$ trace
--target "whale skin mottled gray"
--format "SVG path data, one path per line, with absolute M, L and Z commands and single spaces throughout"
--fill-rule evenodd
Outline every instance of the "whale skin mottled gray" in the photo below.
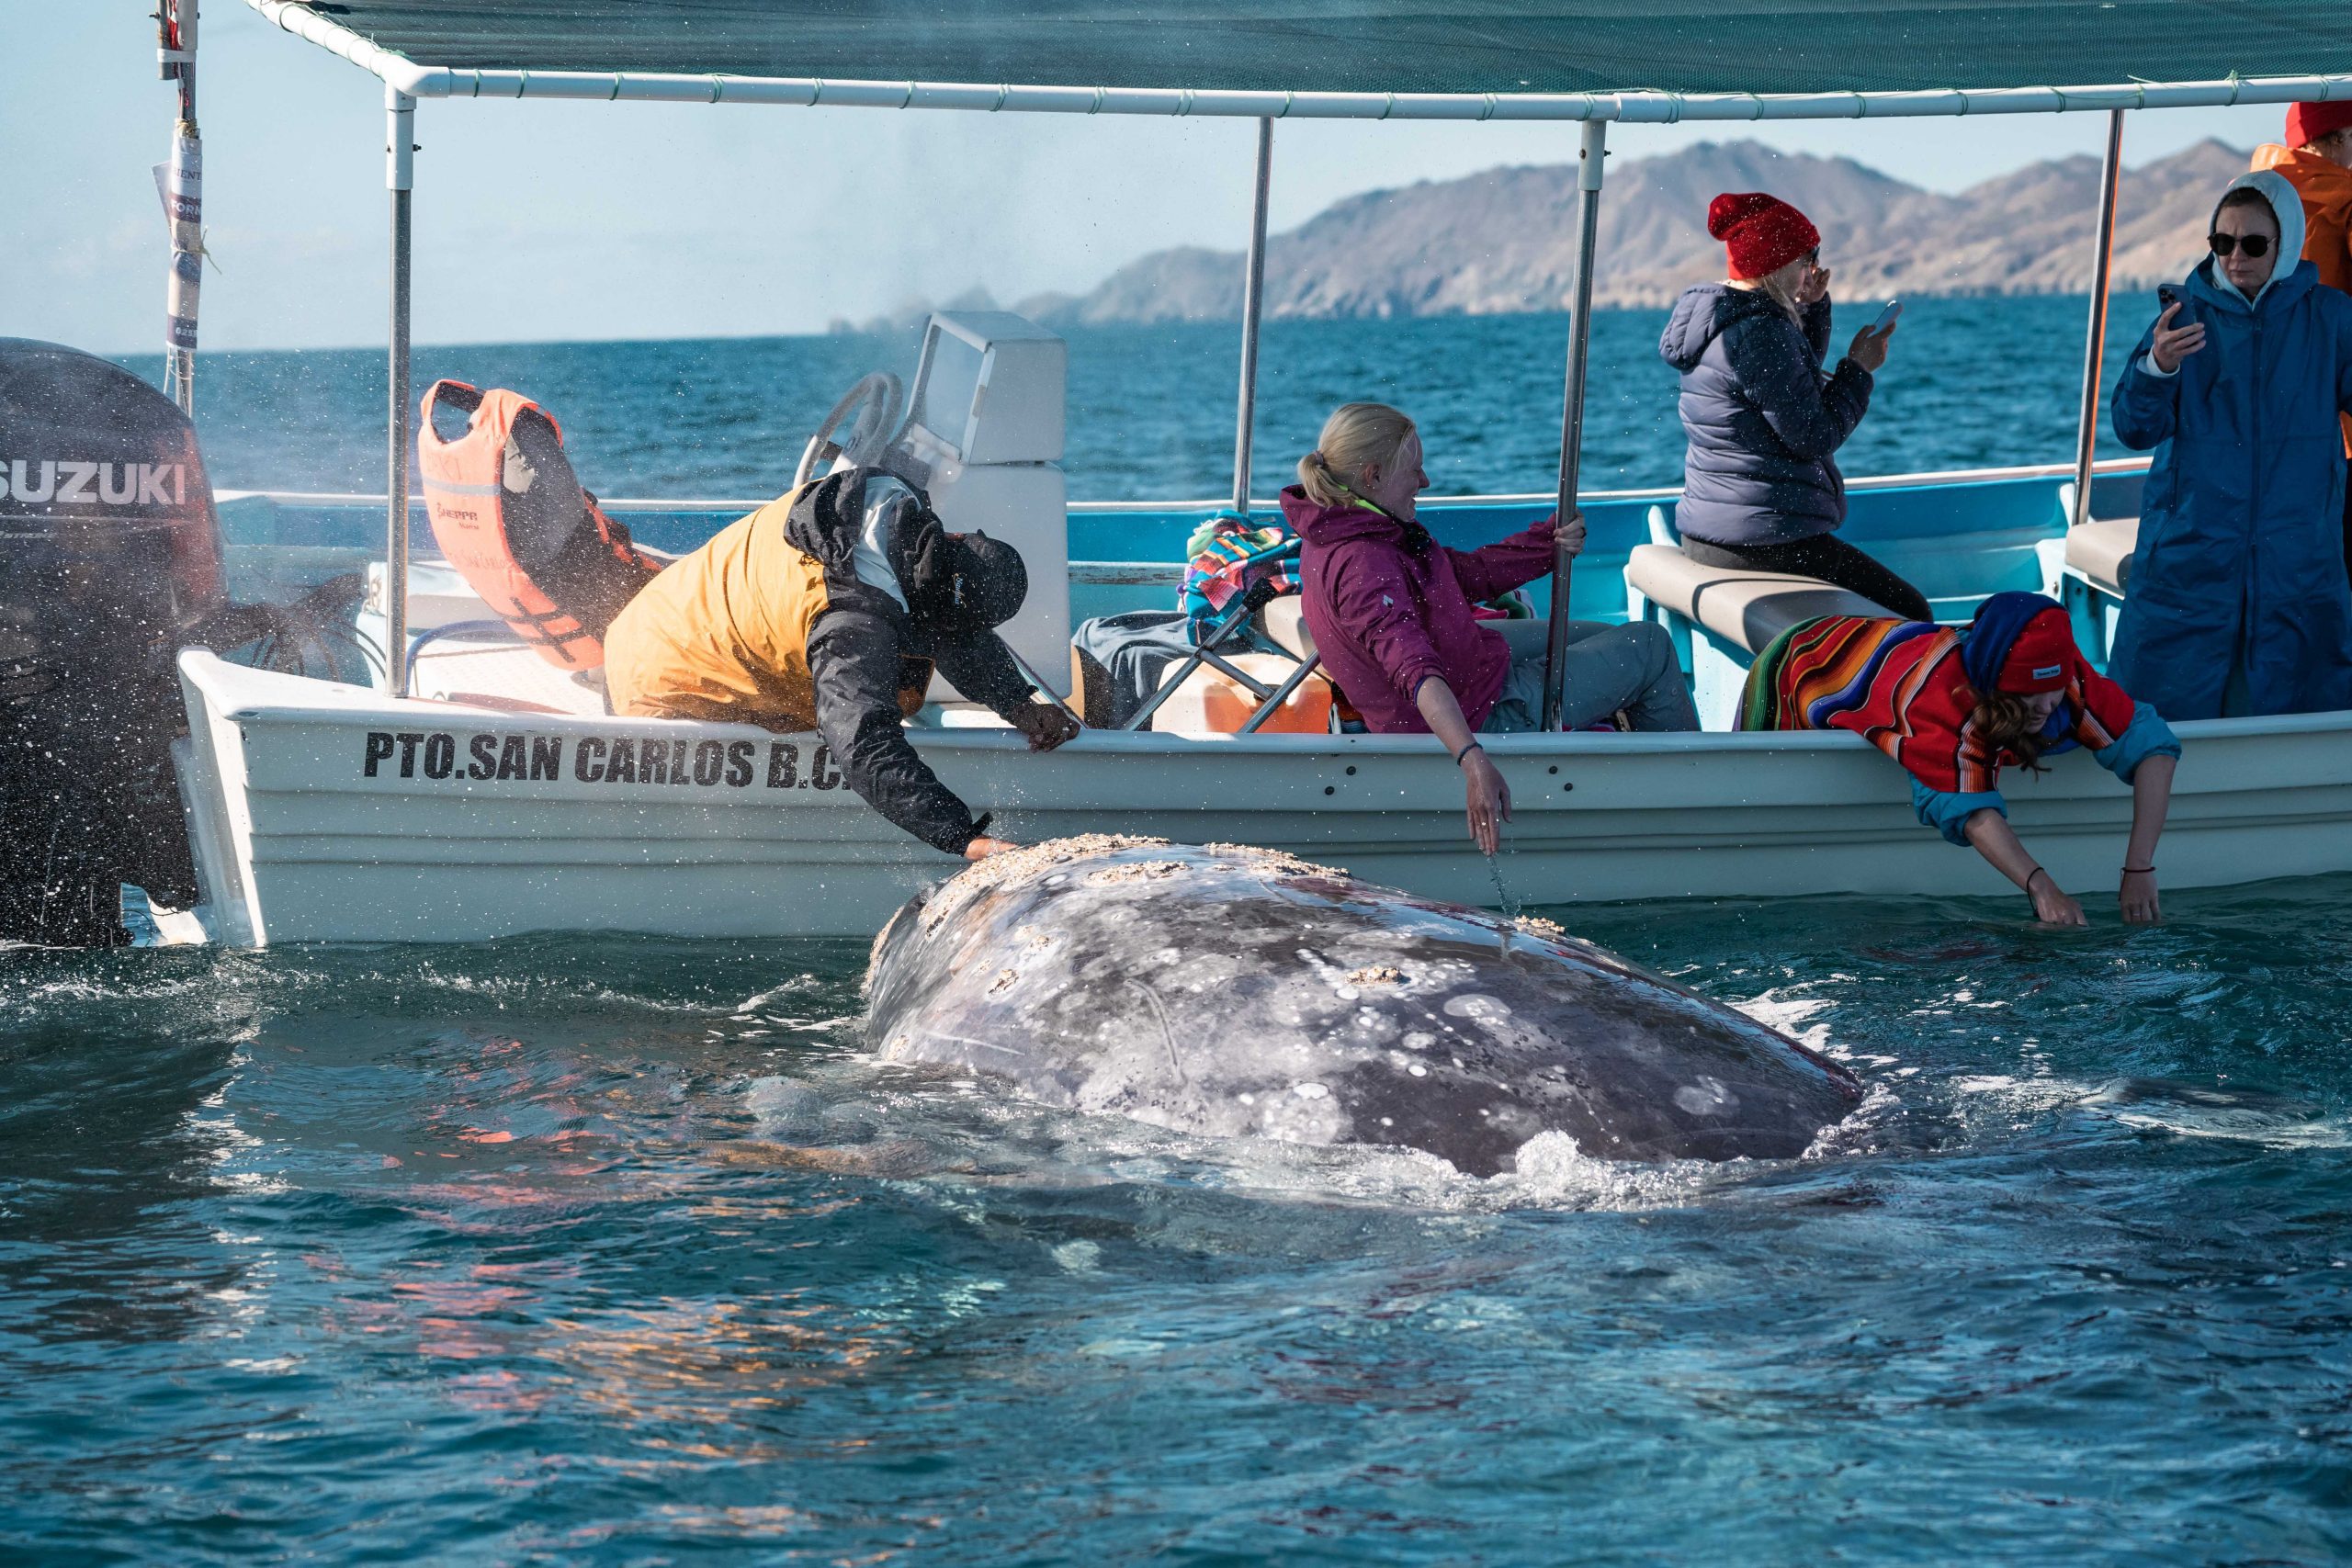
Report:
M 885 1060 L 968 1068 L 1057 1108 L 1121 1115 L 1195 1135 L 1412 1147 L 1479 1177 L 1514 1169 L 1515 1154 L 1539 1134 L 1566 1134 L 1584 1156 L 1633 1161 L 1795 1157 L 1859 1104 L 1861 1087 L 1847 1070 L 1762 1024 L 1541 922 L 1420 899 L 1270 851 L 1097 836 L 1043 844 L 981 862 L 908 903 L 876 938 L 867 976 L 868 1034 Z

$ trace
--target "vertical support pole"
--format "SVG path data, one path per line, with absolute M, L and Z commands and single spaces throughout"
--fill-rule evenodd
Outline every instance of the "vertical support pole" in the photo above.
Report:
M 387 181 L 390 191 L 390 300 L 388 430 L 388 496 L 385 601 L 388 690 L 395 697 L 407 696 L 409 685 L 407 610 L 409 552 L 408 457 L 411 445 L 411 220 L 414 98 L 388 86 L 385 94 L 388 142 Z
M 1560 728 L 1564 701 L 1561 679 L 1570 611 L 1571 523 L 1581 519 L 1577 502 L 1587 383 L 1594 263 L 1606 146 L 1607 120 L 1593 118 L 1583 124 L 1578 177 L 1577 243 L 1558 476 L 1557 510 L 1561 537 L 1555 547 L 1552 586 L 1543 726 L 1547 733 Z
M 1272 118 L 1259 118 L 1252 227 L 1245 270 L 1243 313 L 1243 334 L 1234 456 L 1232 511 L 1248 516 L 1252 462 L 1254 412 L 1262 302 L 1264 256 L 1266 249 L 1273 128 Z
M 198 17 L 197 0 L 163 0 L 154 16 L 159 27 L 158 61 L 161 77 L 176 84 L 177 112 L 170 156 L 156 171 L 173 250 L 167 283 L 165 389 L 185 414 L 193 416 L 193 378 L 203 255 L 201 216 L 201 144 L 197 118 L 196 73 Z
M 2124 109 L 2111 110 L 2102 179 L 2079 418 L 2073 510 L 2067 521 L 2070 528 L 2089 521 L 2091 481 L 2100 412 L 2104 340 L 2108 325 L 2109 298 L 2120 173 Z

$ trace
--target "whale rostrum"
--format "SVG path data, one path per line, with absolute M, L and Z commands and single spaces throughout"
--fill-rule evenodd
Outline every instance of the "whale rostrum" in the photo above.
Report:
M 910 901 L 876 938 L 866 979 L 869 1037 L 887 1061 L 957 1066 L 1001 1080 L 1048 1106 L 1125 1116 L 1189 1134 L 1412 1147 L 1479 1177 L 1512 1170 L 1517 1151 L 1540 1134 L 1566 1134 L 1584 1156 L 1635 1161 L 1796 1157 L 1859 1103 L 1861 1087 L 1847 1070 L 1760 1023 L 1532 918 L 1514 920 L 1385 888 L 1274 851 L 1096 835 L 996 854 Z

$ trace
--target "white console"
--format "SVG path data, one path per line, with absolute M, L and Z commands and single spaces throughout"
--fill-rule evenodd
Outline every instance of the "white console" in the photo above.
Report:
M 1064 450 L 1067 349 L 1060 337 L 1007 312 L 935 313 L 928 324 L 913 389 L 909 425 L 899 452 L 911 462 L 891 464 L 918 473 L 933 508 L 950 532 L 981 532 L 1014 546 L 1023 558 L 1030 585 L 1023 610 L 999 630 L 1007 642 L 1057 694 L 1068 695 L 1070 626 L 1066 480 L 1058 463 Z

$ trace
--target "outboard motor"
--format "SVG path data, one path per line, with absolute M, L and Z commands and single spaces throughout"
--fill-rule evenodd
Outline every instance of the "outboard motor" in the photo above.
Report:
M 108 360 L 58 344 L 0 337 L 0 939 L 80 945 L 120 944 L 119 884 L 137 884 L 165 904 L 193 904 L 198 891 L 169 747 L 186 726 L 175 662 L 177 649 L 228 612 L 219 523 L 192 426 L 175 405 L 144 379 Z

